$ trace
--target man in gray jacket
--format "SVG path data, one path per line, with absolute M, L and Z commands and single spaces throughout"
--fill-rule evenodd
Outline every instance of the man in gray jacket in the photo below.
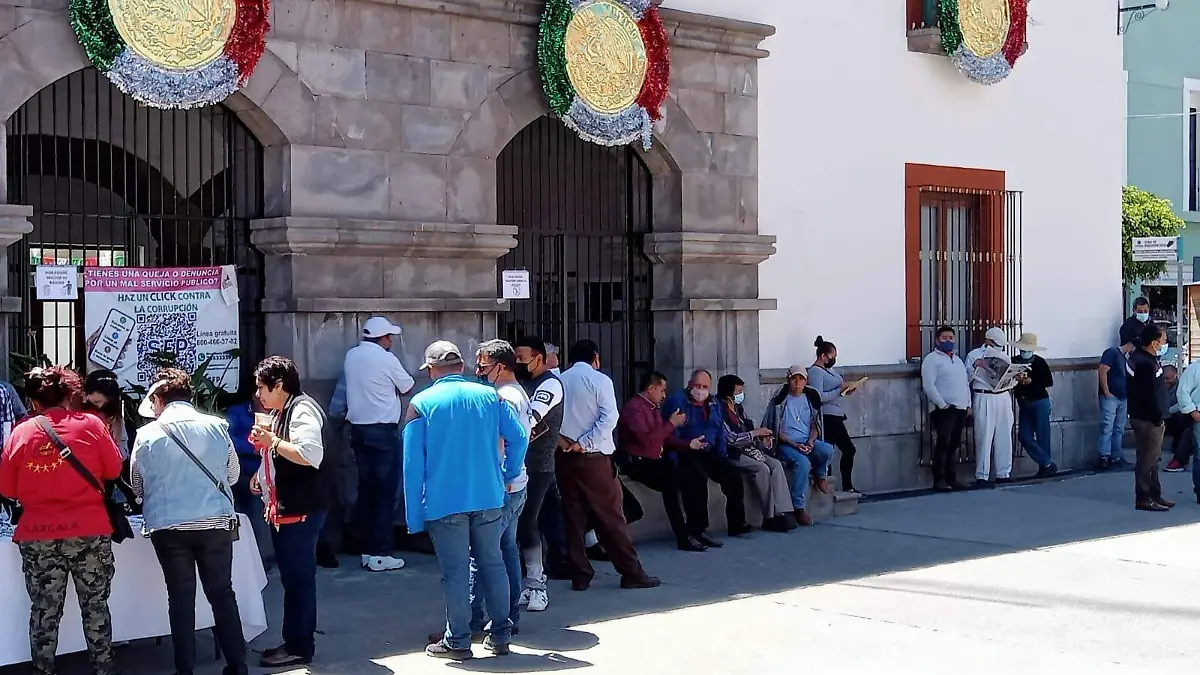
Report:
M 225 419 L 198 412 L 191 403 L 193 390 L 188 373 L 170 367 L 159 371 L 138 412 L 145 417 L 157 418 L 139 430 L 131 455 L 131 475 L 134 492 L 143 500 L 144 525 L 162 567 L 167 590 L 176 673 L 192 674 L 195 663 L 195 606 L 197 573 L 214 615 L 216 636 L 227 664 L 223 675 L 243 675 L 247 673 L 245 641 L 232 580 L 232 562 L 236 519 L 230 486 L 238 481 L 240 465 Z
M 971 393 L 965 363 L 956 355 L 955 331 L 946 325 L 937 329 L 933 351 L 922 360 L 921 369 L 922 388 L 931 406 L 930 419 L 935 436 L 932 464 L 934 489 L 940 491 L 958 490 L 964 488 L 956 479 L 957 454 L 966 420 L 971 414 Z

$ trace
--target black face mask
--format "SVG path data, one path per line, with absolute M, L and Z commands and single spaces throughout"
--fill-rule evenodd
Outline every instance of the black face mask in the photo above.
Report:
M 529 364 L 517 362 L 513 367 L 513 372 L 514 376 L 518 381 L 523 382 L 532 379 L 532 376 L 529 370 Z
M 829 358 L 826 367 L 828 368 L 832 368 L 835 366 L 836 362 L 836 358 Z

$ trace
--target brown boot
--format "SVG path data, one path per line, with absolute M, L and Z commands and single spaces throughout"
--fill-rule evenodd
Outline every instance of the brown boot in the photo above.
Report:
M 804 509 L 797 509 L 794 514 L 797 524 L 801 526 L 812 526 L 814 523 L 813 519 L 808 515 Z

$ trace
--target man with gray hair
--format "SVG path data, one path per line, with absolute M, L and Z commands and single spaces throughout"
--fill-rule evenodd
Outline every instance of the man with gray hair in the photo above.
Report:
M 550 342 L 545 343 L 546 361 L 546 365 L 550 372 L 557 376 L 561 375 L 558 351 L 558 347 Z
M 976 451 L 976 487 L 989 487 L 992 464 L 992 455 L 994 450 L 996 481 L 1000 483 L 1010 482 L 1013 460 L 1012 433 L 1014 425 L 1013 402 L 1011 388 L 998 391 L 975 373 L 977 368 L 985 364 L 984 359 L 997 358 L 1006 364 L 1011 363 L 1011 358 L 1007 352 L 1008 340 L 1004 330 L 993 326 L 986 331 L 984 345 L 970 352 L 965 360 L 965 366 L 973 395 L 973 404 Z

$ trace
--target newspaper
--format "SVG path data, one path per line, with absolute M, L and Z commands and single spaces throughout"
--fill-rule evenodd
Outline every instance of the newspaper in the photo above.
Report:
M 979 360 L 983 363 L 975 368 L 972 387 L 986 389 L 995 392 L 1004 392 L 1009 391 L 1019 384 L 1018 377 L 1030 370 L 1029 365 L 1013 364 L 1003 358 L 995 357 L 984 357 Z

